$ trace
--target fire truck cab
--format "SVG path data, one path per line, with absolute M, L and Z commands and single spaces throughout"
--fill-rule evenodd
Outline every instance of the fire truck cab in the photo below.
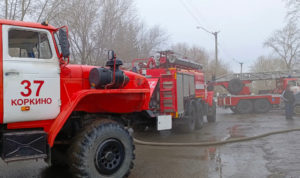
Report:
M 0 156 L 6 162 L 28 159 L 44 159 L 48 162 L 54 164 L 61 163 L 68 164 L 74 177 L 123 177 L 128 175 L 133 166 L 134 154 L 134 146 L 133 139 L 125 127 L 129 127 L 131 121 L 137 114 L 149 109 L 150 89 L 147 79 L 143 76 L 129 71 L 121 70 L 122 61 L 117 58 L 113 51 L 109 51 L 106 67 L 69 64 L 70 46 L 68 39 L 68 27 L 56 28 L 46 23 L 35 23 L 4 20 L 0 20 L 0 135 Z

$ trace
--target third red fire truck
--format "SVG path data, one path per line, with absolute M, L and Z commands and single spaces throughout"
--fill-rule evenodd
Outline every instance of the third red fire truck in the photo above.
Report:
M 239 113 L 243 114 L 250 113 L 264 113 L 268 112 L 271 108 L 279 108 L 281 100 L 281 95 L 288 85 L 295 89 L 299 89 L 298 84 L 298 79 L 300 76 L 300 70 L 293 70 L 291 71 L 278 71 L 272 72 L 250 73 L 243 73 L 231 74 L 217 78 L 213 84 L 216 86 L 223 86 L 229 93 L 229 94 L 218 96 L 218 105 L 225 108 L 229 108 L 235 113 Z M 251 93 L 249 85 L 254 81 L 262 81 L 265 80 L 276 80 L 276 85 L 275 89 L 269 90 L 260 90 L 257 94 Z M 297 103 L 295 108 L 298 107 Z M 294 92 L 297 93 L 297 91 Z

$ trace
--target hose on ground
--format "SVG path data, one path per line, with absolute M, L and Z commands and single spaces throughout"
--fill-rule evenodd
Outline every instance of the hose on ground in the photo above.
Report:
M 209 146 L 214 146 L 227 144 L 232 143 L 249 141 L 258 139 L 269 136 L 274 135 L 286 133 L 291 132 L 300 131 L 300 128 L 293 128 L 295 129 L 291 129 L 276 131 L 270 132 L 262 134 L 256 136 L 239 138 L 230 139 L 222 141 L 208 142 L 198 142 L 184 143 L 180 143 L 162 142 L 152 142 L 144 141 L 134 138 L 134 142 L 139 145 L 156 146 L 171 146 L 175 147 L 186 146 L 196 146 L 200 147 Z

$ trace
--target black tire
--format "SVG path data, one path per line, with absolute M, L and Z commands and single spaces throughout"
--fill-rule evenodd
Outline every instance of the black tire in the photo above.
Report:
M 269 112 L 270 108 L 271 110 L 271 105 L 269 101 L 265 99 L 258 99 L 254 101 L 254 111 L 257 113 L 265 113 Z
M 187 132 L 188 133 L 194 131 L 196 126 L 196 116 L 197 112 L 195 107 L 194 102 L 190 101 L 191 102 L 188 102 L 186 107 L 185 108 L 187 112 L 186 113 L 184 117 L 185 120 L 183 125 L 182 130 L 183 132 Z
M 239 79 L 233 79 L 229 81 L 228 86 L 228 90 L 231 94 L 235 95 L 239 94 L 242 90 L 244 86 L 243 82 Z
M 230 109 L 233 113 L 238 114 L 239 113 L 236 108 L 237 107 L 230 107 Z
M 207 91 L 214 91 L 214 85 L 209 83 L 207 87 Z
M 135 157 L 134 152 L 134 148 L 133 140 L 128 131 L 123 128 L 122 126 L 117 123 L 113 122 L 102 122 L 96 121 L 91 124 L 84 129 L 76 138 L 72 144 L 69 151 L 70 155 L 70 164 L 71 172 L 74 177 L 86 177 L 90 178 L 103 177 L 109 178 L 118 177 L 127 177 L 130 171 L 133 167 L 133 161 Z
M 298 104 L 297 103 L 294 107 L 294 112 L 296 115 L 300 115 L 300 105 Z
M 202 105 L 200 101 L 197 101 L 197 108 L 196 123 L 196 129 L 200 129 L 202 128 L 204 124 L 203 115 L 203 109 Z
M 240 100 L 236 108 L 239 113 L 241 114 L 245 114 L 253 112 L 253 104 L 251 100 Z
M 211 123 L 216 122 L 216 104 L 213 100 L 213 105 L 208 107 L 207 122 Z
M 51 150 L 51 166 L 58 167 L 67 167 L 68 165 L 68 161 L 67 161 L 68 159 L 67 154 L 66 154 L 68 149 L 68 145 L 54 145 L 54 146 Z

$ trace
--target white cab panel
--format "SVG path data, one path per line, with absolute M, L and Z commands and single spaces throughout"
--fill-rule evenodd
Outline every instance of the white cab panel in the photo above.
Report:
M 55 119 L 60 112 L 60 68 L 51 35 L 47 30 L 3 25 L 2 29 L 3 47 L 3 87 L 4 123 L 45 120 L 51 119 Z M 29 57 L 12 57 L 9 52 L 9 30 L 21 30 L 44 33 L 49 40 L 49 44 L 52 54 L 48 59 L 44 59 Z M 22 107 L 27 109 L 22 111 Z

